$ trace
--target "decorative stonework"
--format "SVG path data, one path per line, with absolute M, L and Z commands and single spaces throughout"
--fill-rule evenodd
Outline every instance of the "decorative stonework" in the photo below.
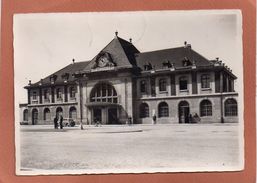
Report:
M 93 65 L 92 69 L 102 68 L 109 67 L 113 67 L 117 65 L 113 62 L 113 61 L 110 53 L 106 52 L 100 52 L 96 58 L 96 60 L 94 66 Z

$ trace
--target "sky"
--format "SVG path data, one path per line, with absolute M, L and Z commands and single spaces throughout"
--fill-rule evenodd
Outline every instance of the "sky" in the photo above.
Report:
M 196 11 L 150 11 L 128 12 L 57 13 L 19 14 L 14 15 L 14 55 L 15 101 L 16 109 L 18 104 L 27 102 L 27 95 L 26 91 L 23 87 L 27 85 L 30 79 L 34 83 L 71 63 L 74 57 L 75 62 L 91 60 L 98 53 L 115 37 L 115 31 L 118 31 L 118 36 L 127 40 L 131 38 L 134 45 L 142 52 L 183 46 L 185 40 L 192 45 L 193 49 L 208 59 L 214 59 L 218 57 L 231 68 L 233 72 L 239 78 L 236 82 L 236 89 L 241 90 L 243 81 L 242 74 L 243 70 L 242 57 L 242 37 L 241 14 L 239 10 L 200 10 Z

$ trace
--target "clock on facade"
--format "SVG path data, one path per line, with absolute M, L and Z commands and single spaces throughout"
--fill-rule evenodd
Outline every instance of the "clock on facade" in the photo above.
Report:
M 103 67 L 108 66 L 106 65 L 110 62 L 108 58 L 104 55 L 102 56 L 98 59 L 98 67 Z

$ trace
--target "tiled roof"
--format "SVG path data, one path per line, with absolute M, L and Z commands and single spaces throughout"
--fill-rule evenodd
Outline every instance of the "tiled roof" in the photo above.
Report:
M 190 47 L 176 47 L 178 48 L 174 48 L 161 50 L 140 53 L 136 55 L 137 66 L 141 68 L 142 70 L 144 69 L 144 65 L 146 65 L 150 63 L 153 67 L 155 69 L 162 69 L 163 67 L 163 63 L 165 62 L 169 62 L 169 63 L 174 65 L 175 68 L 182 68 L 183 66 L 183 61 L 188 60 L 190 64 L 194 64 L 193 63 L 197 66 L 208 66 L 213 65 L 210 61 L 196 52 Z
M 46 77 L 40 81 L 37 82 L 30 85 L 31 86 L 39 86 L 41 82 L 41 84 L 42 86 L 51 84 L 51 83 L 50 79 L 52 75 L 53 76 L 55 77 L 55 84 L 63 84 L 65 79 L 67 82 L 68 83 L 72 82 L 76 79 L 71 75 L 74 73 L 82 71 L 88 64 L 90 62 L 86 61 L 83 61 L 85 62 L 75 62 L 71 64 L 70 64 L 58 71 Z
M 136 63 L 134 56 L 135 53 L 139 53 L 139 52 L 135 46 L 131 43 L 119 37 L 115 37 L 107 46 L 100 51 L 101 52 L 106 52 L 110 54 L 114 63 L 115 63 L 117 68 L 121 67 L 124 68 L 124 67 L 128 68 L 132 68 Z M 84 70 L 85 71 L 87 71 L 91 69 L 94 65 L 96 61 L 97 56 L 95 56 L 90 62 Z
M 192 49 L 190 45 L 185 45 L 184 47 L 180 47 L 161 50 L 140 53 L 136 47 L 132 43 L 125 40 L 117 36 L 106 46 L 98 53 L 105 52 L 111 55 L 111 58 L 117 68 L 129 68 L 138 67 L 142 70 L 145 70 L 145 65 L 151 65 L 152 69 L 158 70 L 159 69 L 163 69 L 168 63 L 169 67 L 171 65 L 176 69 L 182 69 L 186 66 L 194 65 L 197 67 L 202 67 L 215 66 L 213 65 L 219 61 L 215 60 L 209 60 L 204 57 Z M 53 77 L 55 78 L 55 84 L 63 84 L 66 77 L 66 83 L 74 82 L 75 78 L 71 74 L 78 73 L 82 73 L 90 71 L 94 67 L 98 54 L 90 61 L 80 62 L 76 62 L 67 66 L 36 83 L 32 84 L 26 87 L 32 86 L 47 85 L 51 84 L 50 78 Z M 232 74 L 230 70 L 227 71 Z M 185 62 L 187 63 L 185 66 Z M 235 77 L 234 75 L 231 76 Z

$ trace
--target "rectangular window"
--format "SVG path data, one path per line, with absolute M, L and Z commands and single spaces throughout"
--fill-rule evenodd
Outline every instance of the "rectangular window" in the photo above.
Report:
M 179 81 L 179 84 L 180 90 L 187 90 L 188 88 L 187 84 L 188 86 L 188 82 L 186 77 L 185 77 L 181 77 Z
M 37 99 L 37 92 L 35 90 L 32 95 L 32 99 L 35 100 Z
M 57 99 L 62 99 L 62 92 L 60 88 L 58 88 L 57 91 Z
M 167 91 L 167 83 L 165 78 L 161 79 L 159 81 L 159 91 L 163 92 L 161 91 Z
M 76 92 L 74 87 L 70 87 L 70 98 L 75 98 L 75 96 Z
M 201 88 L 210 88 L 210 76 L 207 74 L 205 74 L 201 76 Z
M 44 99 L 47 100 L 49 99 L 49 91 L 48 90 L 44 90 Z
M 146 93 L 147 89 L 146 87 L 147 87 L 146 81 L 145 80 L 141 80 L 140 83 L 140 89 L 141 93 Z
M 151 78 L 150 82 L 151 90 L 151 95 L 154 96 L 156 95 L 155 88 L 155 78 Z

